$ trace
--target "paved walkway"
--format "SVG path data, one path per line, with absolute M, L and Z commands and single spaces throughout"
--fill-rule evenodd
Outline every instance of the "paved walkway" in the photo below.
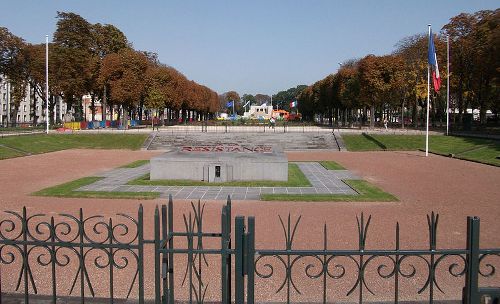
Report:
M 92 184 L 79 188 L 80 191 L 107 191 L 130 192 L 159 192 L 161 197 L 166 197 L 170 194 L 177 199 L 225 200 L 229 194 L 234 200 L 259 200 L 261 194 L 344 194 L 357 195 L 355 191 L 342 181 L 344 179 L 360 179 L 348 170 L 327 170 L 320 164 L 316 162 L 296 162 L 300 169 L 311 183 L 312 187 L 241 187 L 219 186 L 158 186 L 126 185 L 129 181 L 140 177 L 148 173 L 150 169 L 150 163 L 136 168 L 120 168 L 95 175 L 104 178 Z

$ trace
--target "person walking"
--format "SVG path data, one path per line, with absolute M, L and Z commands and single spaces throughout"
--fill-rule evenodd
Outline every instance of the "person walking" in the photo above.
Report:
M 269 121 L 269 128 L 273 128 L 274 130 L 275 126 L 275 118 L 273 117 L 271 117 Z

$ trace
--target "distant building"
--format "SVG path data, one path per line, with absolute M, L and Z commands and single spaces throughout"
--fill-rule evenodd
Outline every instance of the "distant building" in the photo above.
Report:
M 270 119 L 273 111 L 273 107 L 271 106 L 263 105 L 259 106 L 255 105 L 251 105 L 248 114 L 245 116 L 253 119 Z
M 0 76 L 0 125 L 6 125 L 14 122 L 22 124 L 29 124 L 33 122 L 35 114 L 37 118 L 37 123 L 46 123 L 44 102 L 38 95 L 33 92 L 34 88 L 28 85 L 26 89 L 26 93 L 24 97 L 21 101 L 17 110 L 15 117 L 11 117 L 12 109 L 13 105 L 11 99 L 12 88 L 10 83 L 4 77 Z M 60 97 L 56 97 L 56 103 L 54 107 L 54 119 L 59 122 L 63 122 L 67 113 L 66 105 Z

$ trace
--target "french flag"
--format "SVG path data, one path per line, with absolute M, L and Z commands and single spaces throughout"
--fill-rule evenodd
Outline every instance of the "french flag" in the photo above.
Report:
M 434 44 L 432 30 L 430 30 L 428 48 L 428 62 L 431 67 L 432 75 L 433 86 L 436 93 L 439 91 L 441 84 L 441 80 L 439 72 L 437 58 Z

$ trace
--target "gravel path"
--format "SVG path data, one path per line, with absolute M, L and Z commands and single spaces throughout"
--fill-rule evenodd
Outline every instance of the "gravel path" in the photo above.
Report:
M 426 214 L 435 211 L 441 214 L 437 236 L 438 248 L 460 248 L 465 246 L 466 216 L 475 214 L 481 218 L 481 247 L 500 247 L 500 168 L 432 155 L 426 158 L 420 152 L 355 152 L 343 153 L 321 152 L 287 152 L 290 161 L 334 160 L 358 176 L 397 196 L 401 202 L 373 203 L 366 202 L 342 203 L 319 202 L 315 203 L 286 202 L 235 201 L 233 205 L 233 215 L 256 216 L 256 245 L 257 249 L 284 248 L 284 240 L 278 215 L 286 218 L 289 214 L 293 220 L 302 215 L 294 242 L 294 248 L 322 248 L 323 224 L 327 224 L 329 248 L 352 249 L 358 246 L 356 216 L 362 213 L 373 216 L 367 239 L 367 249 L 393 248 L 396 221 L 400 223 L 401 248 L 428 248 Z M 152 151 L 96 150 L 68 150 L 0 161 L 0 209 L 19 211 L 25 205 L 30 213 L 41 212 L 50 214 L 63 213 L 76 214 L 81 206 L 87 214 L 98 214 L 111 217 L 117 212 L 135 215 L 140 203 L 144 204 L 145 224 L 145 238 L 152 238 L 154 206 L 165 203 L 164 199 L 141 201 L 134 200 L 82 199 L 35 197 L 28 195 L 40 189 L 87 176 L 93 176 L 139 159 L 146 159 L 159 154 Z M 275 275 L 276 281 L 256 279 L 258 301 L 270 302 L 283 300 L 283 292 L 274 294 L 284 273 L 278 270 Z M 211 231 L 219 231 L 221 201 L 206 201 L 204 229 Z M 439 282 L 446 294 L 437 294 L 439 298 L 459 299 L 463 278 L 457 279 L 445 274 Z M 293 294 L 293 301 L 320 301 L 320 296 L 314 290 L 315 283 L 299 278 L 300 273 L 296 273 L 296 282 L 302 286 L 303 295 Z M 422 282 L 419 278 L 401 283 L 401 300 L 426 300 L 427 294 L 417 295 L 416 291 Z M 379 279 L 369 283 L 377 296 L 369 299 L 390 300 L 393 290 L 386 281 Z M 329 295 L 339 301 L 356 301 L 356 295 L 345 297 L 346 286 L 339 282 L 329 283 Z M 175 200 L 174 205 L 176 231 L 184 228 L 182 214 L 190 211 L 189 201 Z M 204 272 L 215 279 L 207 291 L 206 300 L 217 300 L 219 293 L 217 289 L 217 266 Z M 15 276 L 9 275 L 8 267 L 2 267 L 2 292 L 14 291 Z M 122 276 L 116 273 L 117 280 L 123 280 L 123 284 L 116 283 L 115 296 L 123 296 L 131 274 Z M 152 271 L 147 271 L 145 291 L 148 297 L 153 296 Z M 146 269 L 153 269 L 152 250 L 147 249 L 145 265 Z M 106 296 L 109 292 L 104 283 L 96 286 L 96 295 Z M 37 282 L 47 281 L 50 271 L 37 271 Z M 499 286 L 500 281 L 497 274 L 488 284 Z M 178 297 L 186 297 L 185 288 L 178 287 Z M 185 257 L 176 260 L 178 268 L 183 269 Z M 179 270 L 175 277 L 181 282 L 183 271 Z M 44 293 L 50 292 L 50 286 L 39 292 Z M 62 284 L 59 290 L 64 293 L 66 285 Z M 94 281 L 100 276 L 91 274 Z M 104 273 L 101 283 L 107 281 Z M 210 262 L 217 263 L 217 259 L 211 258 Z

